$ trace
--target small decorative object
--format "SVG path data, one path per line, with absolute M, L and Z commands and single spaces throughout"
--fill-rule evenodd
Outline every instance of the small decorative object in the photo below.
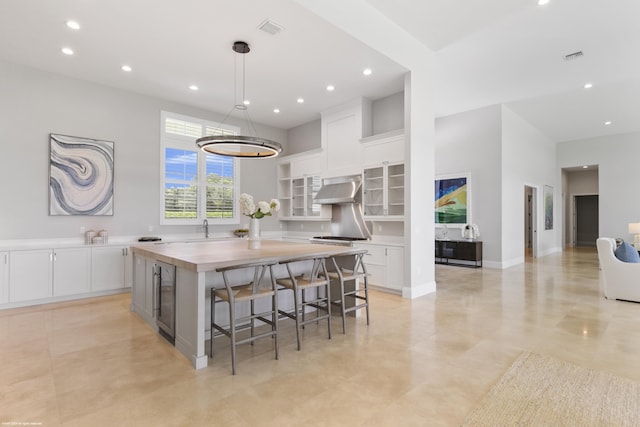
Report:
M 243 228 L 239 228 L 241 229 L 236 229 L 233 231 L 234 235 L 240 238 L 242 238 L 248 235 L 249 231 L 249 229 Z
M 260 238 L 259 219 L 271 215 L 280 209 L 280 204 L 277 199 L 273 199 L 268 203 L 264 201 L 260 201 L 257 205 L 255 204 L 252 196 L 246 193 L 242 193 L 239 200 L 242 215 L 250 217 L 249 238 L 248 245 L 249 249 L 260 249 Z
M 480 235 L 478 226 L 475 224 L 467 224 L 462 230 L 462 237 L 468 239 L 473 240 L 478 239 Z

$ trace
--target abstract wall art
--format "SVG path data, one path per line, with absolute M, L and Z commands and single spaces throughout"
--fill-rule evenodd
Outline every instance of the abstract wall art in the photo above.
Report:
M 470 179 L 468 174 L 453 175 L 436 177 L 435 184 L 435 224 L 460 225 L 464 225 L 470 222 Z
M 114 179 L 114 142 L 55 134 L 50 134 L 49 215 L 56 216 L 83 215 L 113 215 Z
M 553 230 L 553 186 L 544 185 L 544 212 L 545 230 Z

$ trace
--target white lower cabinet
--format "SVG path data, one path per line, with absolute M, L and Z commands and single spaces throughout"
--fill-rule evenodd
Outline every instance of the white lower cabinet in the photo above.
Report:
M 49 249 L 41 250 L 28 250 L 12 251 L 9 258 L 9 302 L 19 302 L 49 298 L 53 296 L 53 271 L 52 267 L 53 255 L 53 251 Z
M 4 304 L 8 303 L 9 299 L 9 252 L 0 252 L 0 304 Z
M 135 286 L 132 287 L 132 302 L 134 306 L 134 311 L 143 315 L 146 321 L 151 322 L 153 318 L 154 300 L 155 296 L 154 291 L 154 260 L 137 256 L 133 258 L 133 274 Z
M 127 287 L 131 287 L 132 281 L 132 264 L 128 246 L 105 246 L 101 247 L 92 247 L 92 291 L 109 290 L 121 289 Z
M 369 275 L 369 284 L 398 292 L 403 288 L 404 267 L 403 269 L 404 258 L 403 254 L 404 252 L 403 247 L 398 246 L 371 244 L 354 244 L 354 247 L 368 250 L 367 254 L 365 254 L 364 259 L 365 266 Z
M 54 249 L 53 262 L 53 296 L 61 296 L 86 293 L 91 291 L 91 278 L 90 274 L 91 260 L 91 252 L 90 248 L 76 248 Z

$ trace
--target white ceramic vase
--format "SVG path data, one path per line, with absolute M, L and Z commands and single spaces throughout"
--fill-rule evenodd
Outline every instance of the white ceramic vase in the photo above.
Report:
M 248 245 L 248 249 L 259 249 L 261 245 L 260 234 L 260 226 L 259 219 L 251 218 L 249 226 Z

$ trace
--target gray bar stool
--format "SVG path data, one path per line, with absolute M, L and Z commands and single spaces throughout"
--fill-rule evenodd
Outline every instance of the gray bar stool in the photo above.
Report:
M 301 350 L 301 344 L 300 331 L 306 324 L 326 319 L 327 321 L 328 338 L 331 339 L 331 297 L 328 276 L 324 257 L 310 256 L 303 256 L 282 261 L 279 263 L 287 265 L 286 266 L 289 277 L 277 279 L 276 283 L 286 289 L 292 290 L 294 295 L 294 312 L 290 313 L 280 310 L 279 313 L 292 319 L 295 320 L 296 326 L 297 350 Z M 292 268 L 292 264 L 302 262 L 310 262 L 312 260 L 313 264 L 310 272 L 296 276 Z M 316 309 L 316 315 L 312 318 L 305 318 L 306 307 L 310 306 Z M 313 299 L 307 299 L 306 291 L 310 289 L 316 289 L 315 296 Z M 320 290 L 324 288 L 324 295 Z
M 363 250 L 352 255 L 340 256 L 331 256 L 332 269 L 328 273 L 328 277 L 332 280 L 338 280 L 340 287 L 340 299 L 332 299 L 332 303 L 340 306 L 342 319 L 343 333 L 346 333 L 346 315 L 350 312 L 365 308 L 366 314 L 367 326 L 370 322 L 368 288 L 368 274 L 364 263 L 363 258 L 367 251 Z M 354 289 L 345 291 L 345 283 L 349 281 L 354 281 Z M 353 305 L 348 304 L 348 300 L 352 301 Z M 335 259 L 339 258 L 341 262 Z
M 216 271 L 222 273 L 225 288 L 211 288 L 211 327 L 210 354 L 213 359 L 214 352 L 214 329 L 230 338 L 231 342 L 232 374 L 236 375 L 236 345 L 254 341 L 261 338 L 273 337 L 275 345 L 275 359 L 278 360 L 278 325 L 277 288 L 273 274 L 272 267 L 276 262 L 268 263 L 261 262 L 244 264 L 217 269 Z M 236 285 L 232 284 L 228 274 L 233 270 L 248 269 L 254 268 L 253 279 L 249 284 Z M 223 300 L 229 304 L 229 329 L 215 323 L 215 305 Z M 250 301 L 250 314 L 236 319 L 236 304 L 244 301 Z M 271 297 L 271 305 L 268 311 L 255 313 L 255 301 L 261 299 Z M 271 326 L 271 330 L 256 335 L 254 323 L 257 319 Z M 237 339 L 238 329 L 245 325 L 249 320 L 251 330 L 249 338 Z M 267 269 L 269 270 L 270 286 L 265 288 L 260 286 Z

